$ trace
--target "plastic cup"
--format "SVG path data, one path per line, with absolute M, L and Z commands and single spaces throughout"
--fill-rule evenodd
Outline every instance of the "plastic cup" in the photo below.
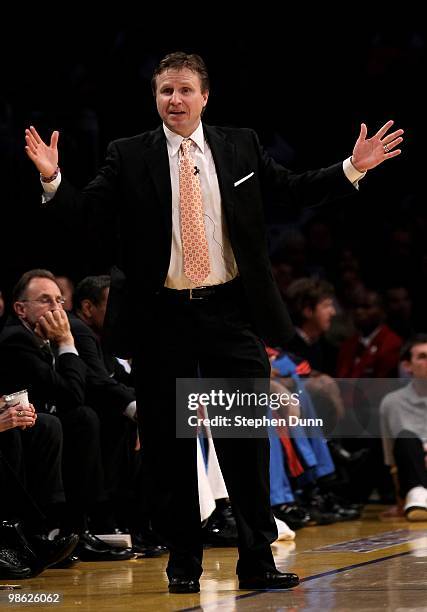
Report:
M 4 401 L 6 402 L 6 406 L 9 407 L 14 406 L 19 403 L 23 408 L 29 407 L 28 392 L 26 389 L 10 394 L 4 396 Z

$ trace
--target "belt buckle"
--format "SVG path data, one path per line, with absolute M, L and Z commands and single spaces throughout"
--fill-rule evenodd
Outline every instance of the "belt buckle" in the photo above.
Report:
M 205 286 L 201 286 L 203 287 L 192 288 L 189 290 L 190 294 L 190 300 L 202 300 L 204 299 L 203 296 L 197 297 L 195 294 L 193 297 L 193 291 L 196 291 L 200 289 L 204 289 L 208 288 Z

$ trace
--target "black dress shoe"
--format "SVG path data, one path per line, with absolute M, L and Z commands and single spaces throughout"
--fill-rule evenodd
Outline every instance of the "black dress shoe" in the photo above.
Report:
M 133 543 L 131 548 L 132 552 L 136 554 L 137 558 L 156 558 L 166 554 L 169 550 L 165 547 L 160 545 L 148 545 L 141 543 Z
M 45 535 L 38 535 L 27 538 L 29 541 L 36 558 L 36 568 L 42 568 L 41 571 L 61 562 L 72 554 L 79 541 L 79 535 L 72 533 L 68 535 L 57 537 L 51 540 Z
M 276 571 L 278 572 L 266 572 L 263 574 L 251 576 L 239 576 L 239 589 L 252 590 L 285 589 L 296 587 L 299 583 L 299 577 L 293 573 L 283 573 Z
M 230 504 L 217 507 L 209 518 L 202 530 L 204 544 L 215 547 L 235 547 L 238 543 L 238 535 L 235 518 L 234 519 Z
M 295 530 L 299 529 L 309 524 L 311 518 L 307 511 L 296 503 L 288 503 L 272 506 L 273 513 L 276 518 L 286 523 L 290 529 Z
M 141 532 L 132 534 L 132 551 L 137 554 L 138 558 L 154 558 L 165 554 L 169 551 L 166 546 L 162 545 L 160 541 L 155 536 L 153 532 Z
M 64 537 L 60 537 L 50 541 L 45 535 L 32 535 L 27 538 L 23 531 L 22 526 L 19 522 L 15 521 L 8 522 L 4 520 L 0 526 L 0 539 L 10 548 L 17 553 L 19 559 L 25 567 L 30 568 L 32 577 L 36 576 L 55 563 L 60 561 L 70 554 L 76 546 L 79 539 L 77 534 L 71 534 Z
M 32 577 L 33 573 L 31 569 L 17 551 L 5 545 L 0 545 L 0 580 L 18 580 Z
M 35 554 L 30 545 L 23 532 L 22 525 L 19 521 L 1 521 L 0 526 L 0 542 L 7 548 L 17 553 L 18 558 L 22 561 L 24 565 L 32 569 L 36 559 Z
M 306 495 L 305 507 L 310 516 L 310 520 L 309 525 L 329 525 L 340 521 L 341 517 L 336 511 L 332 510 L 330 506 L 322 495 L 318 492 L 314 492 L 307 496 Z
M 114 547 L 98 538 L 87 531 L 85 531 L 80 535 L 80 539 L 75 552 L 81 561 L 122 561 L 134 558 L 134 554 L 130 548 L 124 548 Z
M 328 492 L 323 495 L 326 509 L 338 515 L 341 521 L 351 520 L 355 520 L 360 518 L 360 511 L 350 505 L 348 505 L 342 500 L 332 492 Z
M 189 578 L 173 577 L 169 579 L 169 593 L 196 593 L 200 592 L 200 585 L 199 580 L 194 578 Z

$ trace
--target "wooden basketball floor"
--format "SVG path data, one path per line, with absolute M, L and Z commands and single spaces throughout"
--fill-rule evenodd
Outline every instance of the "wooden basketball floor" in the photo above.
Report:
M 62 594 L 62 602 L 55 604 L 41 604 L 25 605 L 25 609 L 50 610 L 95 610 L 99 612 L 114 610 L 152 610 L 156 612 L 186 610 L 263 610 L 310 610 L 322 612 L 330 610 L 422 610 L 427 611 L 427 523 L 411 524 L 404 520 L 381 521 L 378 516 L 383 507 L 368 506 L 361 520 L 320 527 L 310 527 L 297 532 L 295 543 L 280 542 L 274 545 L 274 552 L 278 568 L 283 571 L 295 571 L 302 579 L 301 585 L 292 591 L 249 592 L 236 590 L 235 569 L 236 549 L 209 549 L 205 551 L 204 572 L 201 582 L 201 593 L 196 595 L 170 595 L 167 591 L 167 582 L 164 573 L 166 558 L 134 560 L 123 562 L 97 563 L 81 563 L 69 570 L 47 570 L 38 578 L 19 582 L 20 590 L 0 590 L 0 610 L 24 609 L 23 605 L 7 603 L 10 593 L 28 593 L 45 592 Z M 339 544 L 334 551 L 329 546 Z

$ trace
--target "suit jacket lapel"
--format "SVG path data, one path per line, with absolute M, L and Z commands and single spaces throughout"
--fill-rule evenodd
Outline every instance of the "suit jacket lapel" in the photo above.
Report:
M 172 202 L 172 197 L 169 162 L 166 139 L 162 125 L 153 132 L 152 141 L 147 144 L 143 152 L 144 158 L 147 164 L 158 194 L 164 219 L 169 232 L 171 234 Z
M 229 221 L 233 213 L 234 204 L 233 197 L 233 178 L 235 174 L 234 170 L 235 166 L 235 145 L 227 139 L 221 132 L 214 127 L 204 125 L 204 133 L 211 149 L 216 169 L 223 205 Z
M 50 366 L 55 366 L 55 356 L 51 345 L 49 341 L 48 342 L 44 341 L 38 336 L 21 320 L 14 316 L 9 316 L 5 327 L 13 327 L 22 326 L 29 338 L 32 344 L 39 350 L 42 357 Z

